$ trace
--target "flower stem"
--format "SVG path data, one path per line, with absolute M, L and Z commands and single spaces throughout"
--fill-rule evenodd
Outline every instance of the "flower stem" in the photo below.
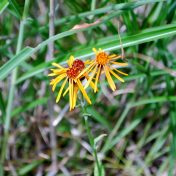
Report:
M 85 104 L 82 99 L 81 102 L 81 108 L 82 106 L 84 120 L 87 134 L 89 141 L 91 147 L 93 152 L 94 157 L 98 170 L 98 175 L 101 176 L 101 170 L 100 163 L 98 157 L 97 150 L 95 145 L 94 138 L 91 132 L 88 121 L 88 116 L 86 111 Z
M 84 115 L 84 119 L 86 128 L 86 130 L 89 140 L 91 146 L 94 154 L 95 161 L 97 165 L 99 176 L 101 175 L 101 171 L 100 164 L 99 162 L 97 153 L 96 148 L 94 144 L 94 139 L 89 127 L 88 120 L 88 116 Z

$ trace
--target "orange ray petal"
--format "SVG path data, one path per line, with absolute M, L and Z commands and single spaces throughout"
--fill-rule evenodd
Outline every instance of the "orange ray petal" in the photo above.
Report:
M 72 109 L 72 90 L 71 79 L 69 79 L 69 98 L 70 108 L 70 112 Z
M 60 65 L 56 63 L 52 63 L 52 65 L 57 67 L 61 69 L 63 69 L 65 68 Z
M 119 73 L 123 75 L 128 76 L 128 74 L 116 69 L 112 69 Z
M 90 85 L 93 90 L 95 89 L 95 85 L 91 80 Z M 85 74 L 86 75 L 84 75 L 88 82 L 89 79 L 89 76 Z
M 92 62 L 89 66 L 79 73 L 80 74 L 76 77 L 76 79 L 81 77 L 79 76 L 81 76 L 85 73 L 89 71 L 93 66 L 94 64 L 95 66 L 95 61 L 92 61 Z
M 89 104 L 91 104 L 91 101 L 86 92 L 83 86 L 82 85 L 82 84 L 78 78 L 77 83 L 77 84 L 83 95 Z
M 119 81 L 124 82 L 124 80 L 114 72 L 111 70 L 109 70 L 111 74 L 112 73 Z
M 97 64 L 93 70 L 92 74 L 84 87 L 85 90 L 87 88 L 94 77 L 96 73 L 98 65 Z
M 56 87 L 56 86 L 60 81 L 66 77 L 66 74 L 62 74 L 64 75 L 61 75 L 57 77 L 50 82 L 50 85 L 52 85 L 52 91 L 54 91 Z
M 113 55 L 109 55 L 108 58 L 111 60 L 113 60 L 118 59 L 123 57 L 121 55 L 111 54 Z
M 100 75 L 101 69 L 101 65 L 98 69 L 98 70 L 95 81 L 95 85 L 94 92 L 97 92 L 97 86 Z
M 128 63 L 123 63 L 111 61 L 111 63 L 119 66 L 128 66 Z
M 68 62 L 67 62 L 69 66 L 69 67 L 73 67 L 72 66 L 74 60 L 74 56 L 71 55 L 69 58 Z
M 63 97 L 68 93 L 69 89 L 69 87 L 68 87 L 63 94 Z
M 97 53 L 98 55 L 98 52 L 96 48 L 92 48 L 92 49 L 96 55 Z
M 73 105 L 75 108 L 76 104 L 77 98 L 78 87 L 76 86 L 75 85 L 73 93 L 74 101 Z
M 61 87 L 58 95 L 56 101 L 56 103 L 58 103 L 60 99 L 62 92 L 66 84 L 68 78 L 66 78 Z
M 114 81 L 113 81 L 108 69 L 108 66 L 104 66 L 104 69 L 106 77 L 110 86 L 113 91 L 116 89 L 116 85 L 115 87 Z

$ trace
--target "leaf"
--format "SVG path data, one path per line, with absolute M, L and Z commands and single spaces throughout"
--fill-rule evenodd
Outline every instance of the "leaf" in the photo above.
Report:
M 31 163 L 21 168 L 20 168 L 18 173 L 20 176 L 25 175 L 31 171 L 36 167 L 42 163 L 44 161 L 42 160 L 36 160 Z
M 78 29 L 87 28 L 94 25 L 98 24 L 100 21 L 101 20 L 98 20 L 92 23 L 85 23 L 77 25 L 76 25 L 71 29 Z
M 126 41 L 122 39 L 123 47 L 132 46 L 137 44 L 142 43 L 149 41 L 151 41 L 162 38 L 171 36 L 175 34 L 176 34 L 176 24 L 171 24 L 173 25 L 168 25 L 164 26 L 167 28 L 164 30 L 159 29 L 155 32 L 157 33 L 148 33 L 145 35 L 144 36 L 145 32 L 141 34 L 139 32 L 139 34 L 135 36 L 135 35 L 130 37 L 126 37 Z M 33 54 L 50 43 L 51 42 L 74 34 L 80 32 L 84 31 L 88 29 L 94 28 L 100 24 L 96 24 L 96 25 L 91 26 L 88 28 L 84 28 L 73 30 L 74 29 L 64 32 L 63 32 L 54 36 L 53 36 L 39 44 L 36 48 L 33 48 L 33 51 L 29 53 L 29 51 L 25 56 L 24 54 L 24 59 L 22 59 L 23 61 L 25 60 Z M 7 64 L 8 66 L 12 59 L 15 62 L 18 60 L 19 55 L 21 52 L 19 54 L 13 57 L 13 58 L 3 66 L 0 69 L 0 80 L 4 79 L 10 71 L 21 63 L 21 61 L 17 61 L 17 64 L 13 65 L 10 64 L 10 66 L 12 66 L 5 70 L 5 75 L 3 72 L 3 76 L 1 75 L 2 71 L 3 68 L 6 67 Z M 109 51 L 112 50 L 118 49 L 122 46 L 116 41 L 115 43 L 110 43 L 105 46 L 102 46 L 102 48 L 104 48 Z M 84 53 L 83 56 L 83 57 L 87 57 L 93 55 L 93 53 L 89 51 L 89 54 L 85 55 Z M 109 19 L 109 17 L 105 17 L 105 18 L 101 20 L 102 23 Z M 83 53 L 81 52 L 80 52 L 81 54 Z M 27 48 L 29 48 L 28 46 Z M 32 48 L 31 49 L 32 51 Z
M 109 129 L 110 129 L 110 125 L 106 118 L 100 115 L 94 108 L 90 106 L 91 107 L 87 107 L 86 111 L 87 109 L 87 113 L 91 114 L 95 120 L 102 124 L 103 126 Z
M 22 17 L 22 10 L 20 6 L 16 0 L 9 0 L 9 2 L 11 6 L 12 8 L 13 6 L 14 11 L 16 16 L 20 18 Z
M 14 109 L 13 113 L 12 111 L 12 116 L 16 116 L 21 113 L 34 108 L 38 106 L 39 105 L 46 104 L 48 99 L 49 98 L 44 98 L 46 97 L 42 98 L 41 98 L 31 102 L 32 103 L 27 103 L 27 104 Z
M 0 14 L 4 11 L 9 4 L 8 0 L 1 0 L 0 7 Z
M 5 104 L 2 94 L 2 92 L 0 92 L 0 110 L 2 113 L 2 118 L 5 114 L 6 109 L 5 106 L 6 108 Z
M 146 5 L 147 4 L 159 2 L 163 2 L 167 0 L 139 0 L 141 1 L 136 1 L 125 3 L 120 3 L 107 6 L 106 6 L 102 8 L 97 9 L 90 11 L 85 12 L 74 15 L 59 19 L 58 21 L 56 18 L 55 25 L 57 26 L 65 23 L 69 21 L 72 21 L 79 18 L 79 19 L 86 18 L 89 16 L 93 16 L 101 14 L 106 14 L 110 12 L 119 11 L 131 10 L 140 6 Z M 43 26 L 39 29 L 41 33 L 41 31 L 46 30 L 48 29 L 48 25 L 44 25 L 46 26 Z
M 108 135 L 106 134 L 102 134 L 100 135 L 94 139 L 94 143 L 95 145 L 100 141 L 106 136 Z
M 128 104 L 129 108 L 126 108 L 122 114 L 119 119 L 119 121 L 123 121 L 120 119 L 123 119 L 124 120 L 127 115 L 127 114 L 131 108 L 137 107 L 140 106 L 147 104 L 160 103 L 169 102 L 174 102 L 176 101 L 176 97 L 174 96 L 158 96 L 160 97 L 148 98 L 139 100 L 136 102 L 132 102 Z M 113 139 L 112 138 L 110 142 L 108 138 L 107 141 L 103 149 L 103 152 L 107 152 L 109 150 L 115 145 L 123 138 L 127 135 L 133 130 L 135 129 L 137 125 L 141 122 L 142 118 L 140 116 L 133 120 L 133 122 L 127 127 L 129 128 L 124 128 L 119 134 L 115 136 L 117 130 L 116 129 L 114 133 L 113 131 L 114 129 L 112 131 L 110 135 L 108 136 L 111 136 L 113 132 Z M 120 124 L 123 122 L 118 123 Z
M 135 46 L 135 45 L 144 43 L 152 41 L 166 37 L 173 36 L 175 33 L 176 35 L 176 24 L 172 24 L 170 25 L 166 25 L 158 27 L 151 28 L 143 31 L 137 34 L 129 36 L 126 36 L 122 37 L 123 48 L 124 47 Z M 110 36 L 112 37 L 108 37 L 103 40 L 99 40 L 101 41 L 95 46 L 92 46 L 85 49 L 82 49 L 77 52 L 73 53 L 70 53 L 70 54 L 75 56 L 76 57 L 80 57 L 83 59 L 91 56 L 95 53 L 92 52 L 92 47 L 102 48 L 106 50 L 107 51 L 111 51 L 115 50 L 120 49 L 121 46 L 119 42 L 118 37 L 114 36 Z M 17 80 L 18 83 L 35 75 L 42 72 L 47 69 L 48 69 L 49 62 L 48 62 L 43 64 L 41 64 L 27 72 L 23 75 Z M 56 61 L 56 58 L 55 60 L 52 61 Z M 0 78 L 1 80 L 1 75 Z M 1 71 L 1 67 L 0 69 Z
M 5 64 L 0 68 L 0 80 L 4 79 L 8 74 L 8 73 L 16 67 L 30 56 L 33 54 L 34 50 L 33 48 L 27 47 L 25 48 L 18 53 L 20 54 L 18 54 L 11 59 Z
M 99 174 L 97 163 L 94 164 L 94 176 L 105 176 L 105 171 L 103 166 L 101 162 L 99 161 L 100 168 L 100 172 Z

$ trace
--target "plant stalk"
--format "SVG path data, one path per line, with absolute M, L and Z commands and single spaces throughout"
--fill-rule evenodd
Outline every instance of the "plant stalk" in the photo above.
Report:
M 2 171 L 0 171 L 0 173 L 2 176 L 4 175 L 3 168 L 4 163 L 6 156 L 8 146 L 8 142 L 9 130 L 11 122 L 11 114 L 13 107 L 12 108 L 13 104 L 15 91 L 15 85 L 17 77 L 18 69 L 18 67 L 16 67 L 12 72 L 11 78 L 11 82 L 10 87 L 8 99 L 6 111 L 6 115 L 4 127 L 4 135 L 2 147 L 1 154 L 1 161 L 0 159 L 2 166 Z M 22 18 L 20 22 L 19 34 L 17 43 L 16 54 L 18 54 L 19 53 L 21 49 L 23 44 L 24 30 L 25 22 L 29 7 L 29 4 L 30 0 L 25 0 L 25 2 L 23 14 Z

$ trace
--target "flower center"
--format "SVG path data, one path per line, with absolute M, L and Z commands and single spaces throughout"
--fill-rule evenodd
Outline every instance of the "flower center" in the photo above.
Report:
M 72 79 L 75 78 L 76 78 L 77 74 L 78 76 L 78 71 L 75 69 L 71 67 L 71 69 L 70 67 L 67 71 L 67 76 Z
M 67 76 L 72 79 L 76 78 L 81 71 L 85 68 L 84 62 L 80 60 L 75 60 L 72 65 L 72 67 L 70 67 L 67 71 Z
M 97 54 L 96 59 L 97 63 L 101 65 L 105 65 L 108 61 L 108 56 L 105 52 L 101 52 Z
M 80 60 L 79 61 L 78 59 L 74 61 L 72 67 L 76 69 L 80 72 L 81 71 L 85 68 L 84 62 Z

